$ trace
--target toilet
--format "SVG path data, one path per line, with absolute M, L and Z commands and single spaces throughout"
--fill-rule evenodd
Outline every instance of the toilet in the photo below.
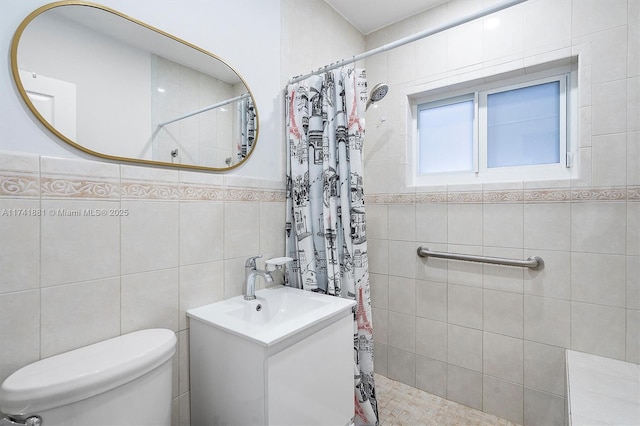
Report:
M 175 333 L 167 329 L 147 329 L 127 334 L 41 360 L 26 366 L 15 372 L 4 381 L 0 388 L 0 426 L 14 425 L 43 426 L 101 426 L 130 425 L 169 426 L 171 421 L 172 375 L 172 357 L 175 353 L 176 339 Z

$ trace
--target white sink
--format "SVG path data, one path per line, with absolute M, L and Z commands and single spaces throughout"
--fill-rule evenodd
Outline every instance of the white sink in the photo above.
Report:
M 293 336 L 313 328 L 319 324 L 333 321 L 336 317 L 344 316 L 346 311 L 350 311 L 356 302 L 352 300 L 320 294 L 289 287 L 282 286 L 255 291 L 256 299 L 250 301 L 244 300 L 244 296 L 238 296 L 212 304 L 188 310 L 187 315 L 192 318 L 266 346 L 272 345 Z

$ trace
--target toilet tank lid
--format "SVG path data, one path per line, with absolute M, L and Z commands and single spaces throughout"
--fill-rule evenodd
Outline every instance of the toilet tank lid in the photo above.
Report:
M 170 360 L 175 352 L 176 338 L 174 331 L 166 329 L 147 329 L 116 337 L 74 350 L 37 361 L 20 369 L 7 378 L 0 388 L 0 411 L 8 415 L 35 414 L 45 410 L 79 401 L 110 390 L 129 382 L 149 372 Z

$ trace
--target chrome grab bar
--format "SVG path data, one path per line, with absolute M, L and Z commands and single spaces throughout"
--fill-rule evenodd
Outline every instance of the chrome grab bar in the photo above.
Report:
M 482 256 L 454 253 L 431 251 L 427 247 L 421 246 L 416 250 L 419 257 L 431 257 L 455 260 L 467 261 L 485 263 L 509 266 L 526 267 L 535 270 L 543 269 L 544 265 L 544 262 L 542 258 L 538 256 L 532 256 L 525 260 L 521 260 L 495 257 Z

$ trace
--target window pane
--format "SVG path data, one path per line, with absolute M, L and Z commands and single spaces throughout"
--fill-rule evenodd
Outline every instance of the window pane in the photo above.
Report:
M 473 169 L 473 134 L 474 100 L 470 100 L 457 103 L 438 106 L 419 110 L 418 122 L 419 134 L 419 170 L 420 174 L 459 171 L 468 171 Z
M 487 95 L 487 168 L 556 163 L 560 163 L 560 86 L 559 81 L 547 83 L 493 94 Z

